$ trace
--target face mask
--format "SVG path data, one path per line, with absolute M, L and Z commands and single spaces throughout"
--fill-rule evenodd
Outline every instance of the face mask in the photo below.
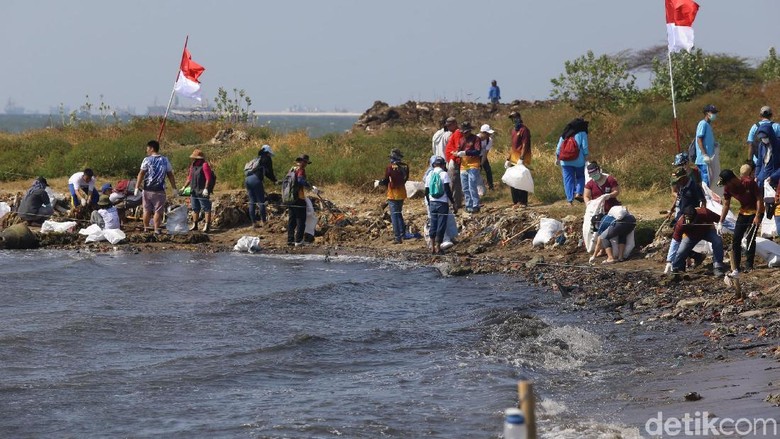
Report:
M 602 176 L 603 175 L 599 172 L 594 173 L 590 174 L 591 179 L 594 180 L 600 180 L 600 179 Z
M 710 119 L 711 121 L 715 121 L 717 117 L 717 114 L 713 114 L 715 113 L 711 114 Z
M 770 143 L 770 139 L 765 137 L 760 139 L 763 144 L 768 144 Z

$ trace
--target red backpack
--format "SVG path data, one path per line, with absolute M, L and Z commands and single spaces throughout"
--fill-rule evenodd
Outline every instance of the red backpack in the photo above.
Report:
M 580 153 L 579 147 L 573 135 L 569 137 L 565 138 L 562 144 L 559 152 L 558 159 L 562 161 L 568 161 L 575 160 L 579 157 Z
M 119 180 L 113 190 L 114 193 L 120 194 L 124 196 L 126 194 L 130 181 L 129 179 L 122 179 L 124 180 Z

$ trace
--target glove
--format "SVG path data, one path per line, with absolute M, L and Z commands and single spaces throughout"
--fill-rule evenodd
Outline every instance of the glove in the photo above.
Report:
M 513 166 L 512 162 L 508 160 L 506 160 L 504 164 L 504 168 L 507 169 Z
M 204 189 L 202 193 L 202 194 L 204 197 L 208 197 L 209 196 L 209 192 L 208 189 Z
M 373 183 L 374 188 L 378 188 L 378 187 L 380 183 L 380 181 L 378 180 L 374 180 L 374 185 Z
M 178 192 L 181 193 L 183 193 L 185 190 L 187 186 L 186 185 L 184 186 L 181 188 L 180 188 Z
M 320 191 L 318 187 L 314 186 L 312 186 L 312 192 L 317 195 L 319 195 Z
M 140 192 L 140 190 L 137 186 L 134 191 L 134 196 L 138 196 Z
M 668 273 L 672 272 L 672 264 L 671 262 L 667 262 L 666 266 L 665 264 L 664 274 L 668 274 Z
M 720 222 L 715 224 L 715 229 L 718 235 L 721 236 L 722 236 L 722 232 L 723 224 Z
M 705 163 L 706 164 L 710 164 L 712 160 L 710 156 L 705 154 L 704 156 L 703 154 L 703 160 Z
M 466 156 L 466 152 L 464 151 L 458 151 L 455 155 L 458 157 L 462 157 Z

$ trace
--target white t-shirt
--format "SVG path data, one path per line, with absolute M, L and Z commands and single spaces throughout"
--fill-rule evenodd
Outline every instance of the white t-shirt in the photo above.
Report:
M 485 139 L 481 140 L 481 157 L 485 157 L 487 154 L 491 149 L 493 145 L 493 139 L 490 135 Z
M 86 191 L 91 194 L 94 189 L 95 185 L 96 178 L 93 176 L 87 184 L 83 179 L 84 172 L 78 172 L 69 177 L 68 183 L 73 185 L 76 190 L 80 188 Z
M 430 187 L 430 183 L 431 177 L 435 171 L 439 173 L 441 179 L 442 185 L 451 183 L 451 180 L 447 171 L 437 167 L 425 177 L 425 187 L 428 188 Z M 430 202 L 441 202 L 448 203 L 449 201 L 445 192 L 441 197 L 436 198 L 429 196 Z
M 101 208 L 98 211 L 104 222 L 104 229 L 120 229 L 120 221 L 117 209 L 113 206 L 106 209 Z

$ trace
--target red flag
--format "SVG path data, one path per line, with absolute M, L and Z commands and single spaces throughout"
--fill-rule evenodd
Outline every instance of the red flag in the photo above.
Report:
M 173 89 L 180 95 L 201 101 L 201 86 L 198 79 L 205 70 L 205 68 L 192 60 L 190 53 L 185 46 L 183 53 L 180 68 L 179 76 Z
M 668 45 L 668 50 L 673 53 L 682 50 L 690 51 L 694 44 L 694 35 L 692 26 L 700 6 L 694 0 L 665 0 L 666 18 Z

